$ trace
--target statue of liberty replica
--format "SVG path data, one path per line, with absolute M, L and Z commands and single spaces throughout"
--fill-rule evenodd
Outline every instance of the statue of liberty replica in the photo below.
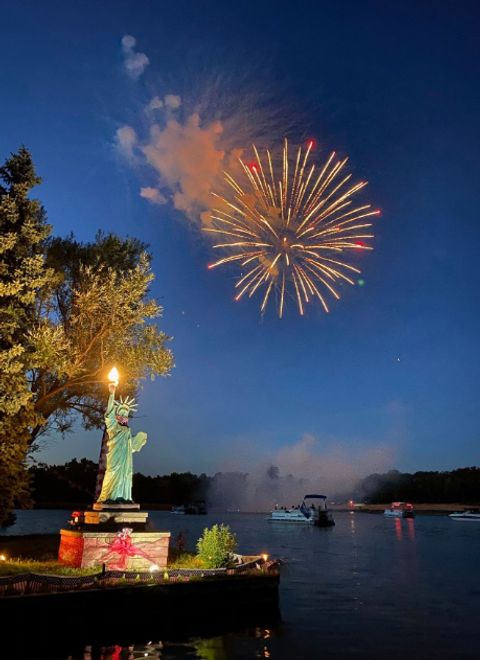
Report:
M 140 505 L 132 501 L 133 453 L 140 451 L 147 441 L 147 434 L 142 431 L 133 436 L 129 424 L 129 417 L 136 409 L 135 400 L 129 397 L 116 400 L 115 395 L 119 379 L 118 372 L 114 367 L 109 374 L 109 396 L 105 413 L 105 430 L 103 435 L 95 500 L 91 508 L 83 512 L 74 512 L 70 521 L 71 529 L 62 529 L 59 551 L 59 560 L 66 565 L 81 567 L 104 565 L 116 570 L 156 570 L 167 565 L 170 532 L 155 531 L 148 523 L 148 512 L 140 510 Z
M 123 504 L 132 503 L 133 453 L 140 451 L 147 441 L 147 433 L 140 432 L 133 436 L 129 426 L 129 415 L 137 409 L 134 399 L 127 398 L 115 401 L 115 393 L 118 382 L 112 379 L 109 383 L 109 397 L 105 414 L 105 430 L 100 463 L 105 462 L 105 470 L 101 484 L 101 489 L 97 499 L 97 503 L 110 504 Z

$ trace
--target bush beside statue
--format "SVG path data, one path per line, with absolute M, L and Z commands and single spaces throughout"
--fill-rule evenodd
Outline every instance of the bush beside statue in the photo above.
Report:
M 198 556 L 202 561 L 206 568 L 217 568 L 226 567 L 231 559 L 231 555 L 235 552 L 237 545 L 236 535 L 231 531 L 229 525 L 219 524 L 215 524 L 209 529 L 205 527 L 202 537 L 198 540 L 197 545 Z

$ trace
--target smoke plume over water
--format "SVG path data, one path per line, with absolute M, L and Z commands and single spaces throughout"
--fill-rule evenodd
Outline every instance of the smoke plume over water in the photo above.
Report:
M 390 468 L 395 458 L 395 446 L 391 444 L 354 446 L 337 443 L 326 445 L 311 435 L 305 434 L 298 442 L 284 447 L 270 457 L 259 461 L 254 468 L 247 470 L 232 470 L 215 474 L 209 496 L 211 506 L 223 509 L 246 511 L 269 511 L 275 504 L 289 506 L 299 504 L 306 493 L 326 494 L 330 499 L 349 497 L 359 480 L 373 472 L 382 472 Z

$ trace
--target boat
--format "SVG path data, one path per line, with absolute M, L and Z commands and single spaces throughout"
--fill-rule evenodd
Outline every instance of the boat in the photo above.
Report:
M 412 503 L 398 502 L 392 502 L 390 509 L 384 509 L 384 515 L 388 517 L 410 518 L 414 518 L 414 512 Z
M 203 515 L 207 514 L 206 504 L 204 500 L 195 500 L 194 502 L 189 504 L 185 505 L 185 514 L 198 515 Z
M 179 506 L 172 506 L 171 513 L 179 515 L 203 515 L 207 514 L 206 504 L 204 500 L 196 500 L 195 502 Z
M 453 520 L 467 521 L 476 522 L 480 522 L 480 508 L 474 508 L 470 509 L 466 509 L 462 512 L 456 512 L 448 515 Z
M 331 526 L 335 524 L 332 514 L 327 508 L 326 495 L 307 494 L 300 505 L 289 508 L 276 506 L 267 520 L 270 522 L 283 522 L 312 525 L 324 527 Z M 310 502 L 310 500 L 317 500 L 317 504 L 315 501 Z

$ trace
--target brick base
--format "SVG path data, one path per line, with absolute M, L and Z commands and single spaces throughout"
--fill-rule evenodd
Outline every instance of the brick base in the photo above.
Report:
M 146 571 L 154 565 L 161 569 L 167 566 L 170 532 L 160 532 L 144 531 L 131 533 L 133 556 L 124 557 L 118 552 L 112 552 L 112 546 L 118 537 L 116 532 L 72 530 L 62 529 L 58 558 L 60 562 L 68 566 L 86 568 L 105 565 L 108 570 Z

